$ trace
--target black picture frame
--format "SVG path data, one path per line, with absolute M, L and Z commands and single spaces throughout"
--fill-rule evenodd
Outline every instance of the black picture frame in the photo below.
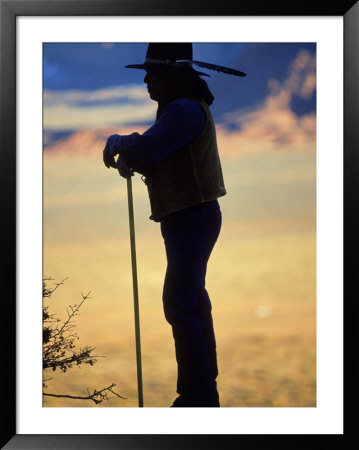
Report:
M 352 343 L 357 343 L 355 285 L 359 275 L 356 260 L 358 221 L 357 217 L 358 201 L 356 195 L 358 183 L 359 84 L 359 5 L 357 0 L 343 0 L 333 3 L 320 0 L 304 0 L 296 2 L 270 0 L 240 1 L 228 1 L 140 0 L 0 0 L 1 54 L 0 150 L 1 236 L 1 253 L 3 261 L 1 274 L 2 296 L 2 370 L 3 380 L 1 394 L 2 417 L 1 432 L 1 448 L 12 449 L 153 449 L 238 449 L 264 448 L 268 449 L 316 447 L 323 444 L 326 449 L 346 448 L 346 442 L 355 436 L 357 406 L 355 402 L 357 371 L 357 354 Z M 345 364 L 344 417 L 344 433 L 340 435 L 332 434 L 322 435 L 167 435 L 165 430 L 161 435 L 18 435 L 16 431 L 16 297 L 17 290 L 16 257 L 17 210 L 16 205 L 16 16 L 108 16 L 112 15 L 125 16 L 306 16 L 343 16 L 344 20 L 344 265 L 343 269 L 344 277 Z

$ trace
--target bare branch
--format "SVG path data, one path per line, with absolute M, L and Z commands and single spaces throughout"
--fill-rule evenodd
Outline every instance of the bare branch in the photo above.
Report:
M 54 282 L 55 286 L 53 289 L 49 289 L 46 284 L 46 281 L 51 281 L 54 279 L 50 277 L 45 277 L 43 280 L 43 297 L 51 297 L 51 296 L 55 290 L 65 282 L 68 278 L 69 277 L 64 278 L 61 282 L 55 283 Z
M 88 299 L 89 297 L 90 291 L 87 296 L 82 295 L 82 300 L 77 306 L 76 304 L 72 306 L 70 304 L 69 308 L 71 309 L 71 313 L 68 312 L 68 309 L 67 311 L 68 315 L 68 319 L 65 321 L 60 329 L 57 330 L 59 331 L 51 336 L 55 338 L 58 335 L 63 333 L 64 331 L 74 327 L 76 326 L 71 324 L 71 321 L 75 315 L 77 315 L 80 308 L 84 302 L 84 301 Z
M 48 370 L 66 372 L 75 365 L 80 368 L 82 364 L 89 364 L 91 366 L 97 362 L 97 358 L 104 357 L 97 355 L 93 355 L 94 347 L 87 346 L 77 349 L 74 342 L 79 339 L 75 330 L 76 326 L 74 322 L 84 301 L 88 299 L 91 291 L 89 291 L 85 296 L 82 292 L 82 301 L 78 304 L 71 305 L 66 309 L 67 315 L 67 319 L 63 321 L 58 318 L 53 314 L 49 314 L 49 305 L 43 305 L 43 369 Z M 88 396 L 76 396 L 72 395 L 43 392 L 43 395 L 73 399 L 90 400 L 97 404 L 110 399 L 110 393 L 120 398 L 125 398 L 113 391 L 114 383 L 100 390 L 94 390 L 92 394 L 88 391 Z M 67 277 L 59 283 L 54 283 L 56 287 L 49 289 L 45 282 L 53 278 L 43 278 L 43 298 L 49 298 L 56 289 L 63 284 Z M 47 390 L 47 383 L 51 378 L 43 379 L 43 391 Z
M 100 390 L 101 391 L 94 390 L 93 394 L 92 394 L 88 391 L 89 396 L 75 396 L 64 394 L 55 394 L 44 392 L 43 391 L 43 395 L 55 397 L 60 398 L 66 398 L 84 400 L 90 400 L 94 401 L 94 403 L 98 404 L 102 402 L 104 400 L 109 400 L 108 391 L 115 395 L 116 396 L 122 399 L 126 399 L 111 389 L 117 385 L 113 382 L 111 385 L 107 387 Z

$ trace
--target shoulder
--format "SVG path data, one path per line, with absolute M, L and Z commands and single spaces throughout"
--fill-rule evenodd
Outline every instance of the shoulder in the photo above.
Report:
M 181 98 L 171 102 L 168 106 L 168 110 L 175 113 L 187 116 L 193 120 L 200 120 L 201 122 L 206 120 L 207 113 L 205 108 L 201 104 L 201 103 L 193 99 L 189 98 Z
M 180 108 L 186 111 L 192 111 L 194 112 L 203 111 L 203 108 L 199 101 L 195 100 L 191 98 L 181 98 L 176 100 L 171 103 L 174 107 Z

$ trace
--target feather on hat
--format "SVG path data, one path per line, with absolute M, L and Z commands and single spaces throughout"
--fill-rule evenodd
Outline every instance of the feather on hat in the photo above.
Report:
M 203 62 L 192 59 L 193 54 L 192 43 L 149 43 L 144 64 L 133 64 L 124 66 L 127 68 L 131 68 L 147 70 L 152 70 L 168 68 L 179 68 L 191 67 L 194 65 L 207 69 L 232 75 L 241 77 L 246 76 L 246 74 L 238 70 L 210 63 Z M 195 71 L 198 75 L 209 76 L 207 73 Z

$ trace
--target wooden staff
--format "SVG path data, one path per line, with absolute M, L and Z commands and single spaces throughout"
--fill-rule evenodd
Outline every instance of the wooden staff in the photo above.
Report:
M 139 407 L 143 407 L 143 392 L 142 373 L 141 352 L 140 331 L 139 310 L 138 293 L 137 270 L 136 256 L 135 237 L 134 215 L 133 208 L 133 203 L 132 186 L 131 175 L 127 179 L 127 188 L 128 200 L 129 220 L 130 236 L 131 250 L 132 273 L 133 283 L 134 312 L 135 324 L 136 350 L 137 371 L 138 389 L 138 395 Z

